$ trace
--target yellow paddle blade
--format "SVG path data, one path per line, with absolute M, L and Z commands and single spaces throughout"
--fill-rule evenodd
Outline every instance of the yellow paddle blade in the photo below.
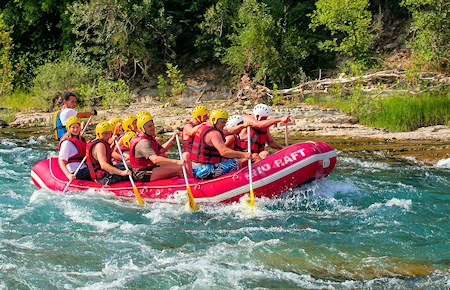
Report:
M 187 191 L 188 203 L 191 210 L 196 211 L 197 211 L 197 207 L 194 199 L 189 185 L 187 185 L 186 190 Z
M 254 194 L 253 190 L 250 190 L 250 200 L 247 200 L 247 203 L 251 206 L 255 206 Z
M 144 203 L 140 195 L 136 186 L 134 185 L 133 187 L 134 193 L 139 205 L 144 205 Z

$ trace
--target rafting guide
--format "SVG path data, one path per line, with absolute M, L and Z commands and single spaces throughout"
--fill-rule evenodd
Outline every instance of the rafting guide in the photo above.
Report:
M 67 92 L 62 95 L 63 103 L 61 109 L 55 112 L 53 116 L 53 124 L 55 136 L 55 140 L 60 140 L 67 131 L 66 126 L 66 121 L 71 117 L 88 118 L 94 115 L 97 115 L 97 111 L 95 109 L 91 112 L 78 112 L 75 110 L 77 99 L 77 95 L 72 92 Z

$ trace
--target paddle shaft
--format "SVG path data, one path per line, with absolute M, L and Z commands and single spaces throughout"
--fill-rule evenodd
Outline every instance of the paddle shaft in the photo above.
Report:
M 249 177 L 250 196 L 250 205 L 254 206 L 254 194 L 253 190 L 252 173 L 252 160 L 250 155 L 249 161 L 248 159 Z M 251 130 L 250 126 L 247 126 L 247 135 L 248 151 L 251 155 L 252 153 L 251 148 L 251 137 L 250 139 L 251 134 Z
M 197 207 L 194 199 L 191 192 L 187 176 L 186 170 L 184 165 L 183 164 L 182 169 L 186 185 L 187 191 L 186 189 L 187 193 L 188 202 L 189 206 L 192 210 L 197 211 Z M 179 155 L 181 160 L 183 159 L 181 147 L 180 142 L 178 135 L 176 135 L 176 138 Z
M 129 179 L 133 187 L 134 193 L 139 205 L 143 205 L 144 204 L 142 199 L 138 191 L 133 179 L 131 175 L 129 175 Z M 129 170 L 128 166 L 123 155 L 123 154 L 122 150 L 121 150 L 117 140 L 115 140 L 115 143 L 118 150 L 120 154 L 124 165 L 126 170 Z
M 80 134 L 80 135 L 84 135 L 85 132 L 88 127 L 89 124 L 93 116 L 94 115 L 91 115 L 88 120 L 85 126 Z
M 74 174 L 75 178 L 77 174 L 81 168 L 81 167 L 85 161 L 87 157 L 86 155 L 82 160 L 81 162 L 73 174 Z M 63 191 L 63 195 L 65 193 L 72 181 L 73 180 L 69 180 L 65 187 Z
M 288 135 L 288 125 L 289 124 L 285 123 L 285 146 L 287 147 L 289 146 Z

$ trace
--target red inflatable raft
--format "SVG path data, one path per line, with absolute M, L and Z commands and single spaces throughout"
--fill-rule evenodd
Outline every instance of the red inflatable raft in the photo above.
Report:
M 327 176 L 333 169 L 336 163 L 336 151 L 329 145 L 322 142 L 306 142 L 289 146 L 252 165 L 254 197 L 266 197 L 270 198 L 278 195 L 293 187 L 314 179 Z M 200 180 L 190 177 L 189 182 L 193 196 L 196 202 L 207 203 L 234 202 L 250 192 L 247 167 L 210 180 Z M 142 198 L 147 201 L 161 201 L 172 202 L 180 198 L 186 198 L 186 185 L 184 179 L 175 178 L 144 183 L 135 182 Z M 68 181 L 58 164 L 58 159 L 54 157 L 40 161 L 34 165 L 31 171 L 31 177 L 35 185 L 39 188 L 45 188 L 57 191 L 63 191 Z M 106 186 L 90 181 L 74 180 L 69 186 L 68 191 L 76 192 L 77 191 L 96 190 L 114 194 L 119 197 L 134 198 L 133 188 L 129 181 L 125 181 Z

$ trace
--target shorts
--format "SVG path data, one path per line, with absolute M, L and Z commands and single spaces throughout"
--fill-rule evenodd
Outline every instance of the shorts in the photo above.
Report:
M 219 163 L 211 164 L 203 164 L 201 165 L 197 168 L 193 169 L 193 173 L 196 178 L 201 179 L 211 179 L 225 174 L 234 171 L 238 169 L 238 161 L 235 159 L 231 159 Z
M 108 174 L 100 179 L 95 179 L 94 181 L 103 185 L 108 185 L 122 181 L 126 181 L 129 180 L 129 176 L 128 175 L 124 176 L 108 173 Z M 115 166 L 115 167 L 121 170 L 125 170 L 125 165 L 124 167 L 123 163 L 120 163 Z

